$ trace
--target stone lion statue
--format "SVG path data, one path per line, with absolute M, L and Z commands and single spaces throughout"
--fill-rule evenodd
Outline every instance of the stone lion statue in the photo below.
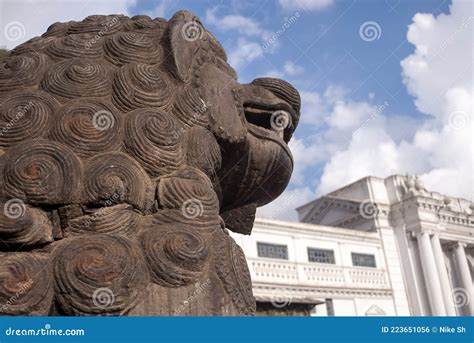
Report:
M 142 16 L 128 17 L 122 15 L 90 16 L 79 22 L 55 23 L 40 37 L 36 37 L 10 51 L 0 62 L 0 313 L 4 315 L 253 315 L 255 308 L 250 277 L 244 254 L 226 230 L 250 234 L 256 209 L 277 197 L 289 183 L 293 162 L 287 144 L 298 122 L 300 107 L 300 95 L 288 82 L 272 78 L 259 78 L 248 84 L 239 84 L 235 72 L 227 62 L 223 48 L 192 13 L 180 10 L 169 21 Z

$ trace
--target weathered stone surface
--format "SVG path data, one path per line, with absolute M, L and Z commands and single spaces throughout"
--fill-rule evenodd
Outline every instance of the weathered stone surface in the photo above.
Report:
M 227 233 L 227 229 L 250 235 L 256 209 L 277 197 L 287 185 L 293 168 L 293 161 L 287 144 L 299 120 L 300 100 L 298 92 L 286 81 L 262 77 L 249 84 L 240 84 L 221 46 L 192 13 L 180 10 L 169 21 L 141 16 L 130 18 L 121 15 L 91 16 L 80 22 L 56 23 L 41 37 L 36 37 L 12 50 L 0 62 L 0 205 L 0 315 L 254 315 L 255 309 L 250 277 L 243 252 Z

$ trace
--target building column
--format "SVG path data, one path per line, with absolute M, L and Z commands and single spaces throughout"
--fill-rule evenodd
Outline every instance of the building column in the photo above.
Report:
M 460 274 L 461 285 L 465 292 L 466 292 L 467 302 L 466 306 L 468 310 L 470 315 L 474 315 L 474 289 L 467 259 L 464 249 L 466 244 L 458 242 L 454 247 L 454 255 L 456 262 L 457 267 Z
M 448 276 L 441 244 L 438 234 L 434 234 L 431 238 L 431 243 L 437 269 L 439 277 L 440 284 L 447 316 L 456 316 L 456 310 L 454 306 L 453 297 L 452 291 Z
M 446 314 L 442 292 L 434 256 L 428 232 L 422 232 L 417 235 L 417 240 L 419 248 L 423 273 L 431 309 L 434 316 L 445 316 Z

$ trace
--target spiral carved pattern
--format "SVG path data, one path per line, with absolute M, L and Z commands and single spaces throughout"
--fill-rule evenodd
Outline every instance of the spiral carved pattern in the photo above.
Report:
M 50 92 L 63 98 L 103 97 L 106 97 L 110 91 L 110 68 L 107 64 L 93 60 L 73 58 L 56 64 L 54 68 L 50 68 L 48 72 L 41 82 L 42 88 Z
M 0 315 L 18 315 L 43 316 L 48 314 L 53 301 L 53 283 L 50 269 L 45 259 L 30 253 L 8 253 L 0 257 Z
M 60 204 L 71 203 L 77 200 L 77 195 L 81 188 L 81 183 L 83 175 L 82 168 L 80 161 L 73 151 L 60 143 L 43 140 L 28 140 L 9 149 L 4 156 L 3 186 L 5 195 L 11 198 L 19 198 L 34 204 Z
M 143 15 L 138 15 L 131 18 L 131 19 L 124 23 L 124 29 L 127 31 L 134 31 L 142 33 L 143 32 L 152 33 L 150 32 L 156 33 L 158 32 L 159 26 L 149 16 Z
M 138 108 L 149 107 L 158 107 L 164 110 L 169 108 L 173 98 L 174 93 L 174 88 L 172 82 L 159 66 L 155 65 L 150 65 L 139 63 L 130 63 L 119 69 L 114 77 L 112 98 L 114 103 L 117 107 L 125 112 Z
M 75 35 L 68 35 L 63 38 L 54 40 L 54 43 L 51 44 L 45 52 L 54 60 L 59 60 L 65 58 L 71 58 L 76 57 L 96 59 L 102 57 L 102 49 L 101 45 L 97 44 L 92 44 L 94 39 L 94 35 L 90 34 L 79 34 Z
M 192 208 L 188 209 L 193 211 L 189 214 L 197 220 L 201 220 L 205 221 L 210 220 L 218 216 L 219 210 L 219 202 L 217 197 L 208 178 L 197 170 L 191 169 L 184 172 L 180 171 L 169 176 L 161 178 L 158 187 L 158 195 L 160 206 L 170 209 L 181 209 L 186 212 L 185 204 L 194 202 L 194 210 Z M 197 209 L 198 213 L 194 213 Z
M 159 228 L 153 227 L 144 232 L 141 236 L 141 241 L 147 262 L 152 274 L 152 280 L 161 285 L 167 287 L 176 287 L 188 285 L 199 280 L 208 262 L 209 250 L 206 242 L 200 234 L 191 230 L 176 226 L 166 230 L 159 230 Z
M 125 149 L 140 162 L 147 172 L 154 176 L 158 176 L 166 174 L 179 168 L 184 162 L 184 154 L 181 145 L 178 143 L 180 134 L 183 130 L 173 116 L 156 109 L 138 109 L 129 113 L 125 120 Z
M 6 148 L 28 139 L 40 137 L 48 131 L 55 109 L 59 107 L 59 103 L 51 96 L 45 92 L 41 91 L 26 91 L 24 92 L 17 92 L 14 94 L 5 94 L 3 103 L 0 100 L 0 148 Z
M 218 215 L 214 216 L 207 216 L 203 217 L 202 215 L 196 217 L 183 214 L 183 209 L 160 209 L 157 213 L 153 214 L 152 219 L 152 225 L 180 225 L 192 228 L 200 233 L 206 235 L 221 230 L 221 225 L 220 220 Z M 198 214 L 200 210 L 201 211 L 198 206 Z
M 159 46 L 154 44 L 152 40 L 148 35 L 130 32 L 123 32 L 125 33 L 120 33 L 107 38 L 104 43 L 105 58 L 113 64 L 120 66 L 132 62 L 139 62 L 153 64 L 157 64 L 162 62 L 163 54 Z
M 71 24 L 67 32 L 69 34 L 91 33 L 96 35 L 98 40 L 103 36 L 111 35 L 119 31 L 122 27 L 122 16 L 118 15 L 102 16 L 104 15 L 91 15 L 84 20 L 80 22 L 75 22 Z
M 45 55 L 37 53 L 27 53 L 20 55 L 7 57 L 0 65 L 0 93 L 11 91 L 21 87 L 23 88 L 29 86 L 35 85 L 39 79 L 43 76 L 48 60 Z
M 45 212 L 41 210 L 30 207 L 22 203 L 17 203 L 17 211 L 13 217 L 10 213 L 13 209 L 14 204 L 6 202 L 7 203 L 0 202 L 0 244 L 10 247 L 27 247 L 53 242 L 53 228 Z
M 121 115 L 118 111 L 112 104 L 102 101 L 90 99 L 79 99 L 68 103 L 57 111 L 55 123 L 50 132 L 50 138 L 69 146 L 77 155 L 83 158 L 88 158 L 106 151 L 110 151 L 119 150 L 123 140 L 122 121 Z M 103 127 L 97 124 L 97 114 L 102 114 L 107 123 Z
M 56 283 L 56 299 L 59 308 L 67 315 L 123 315 L 128 313 L 136 304 L 148 281 L 149 276 L 146 268 L 145 261 L 137 245 L 124 237 L 99 234 L 88 236 L 84 236 L 65 239 L 54 253 L 54 275 Z M 93 295 L 100 288 L 106 288 L 110 290 L 113 300 L 102 306 Z
M 45 38 L 50 37 L 61 37 L 66 35 L 69 28 L 73 22 L 69 21 L 71 22 L 60 23 L 62 22 L 57 22 L 50 25 L 47 30 L 47 31 L 41 36 Z
M 207 175 L 214 176 L 221 166 L 222 160 L 220 148 L 214 136 L 206 129 L 197 126 L 191 128 L 186 131 L 185 139 L 186 143 L 186 159 L 187 165 L 194 167 L 205 173 Z
M 98 155 L 88 160 L 85 169 L 84 194 L 85 202 L 94 204 L 97 203 L 108 204 L 109 202 L 116 203 L 126 202 L 143 211 L 150 209 L 154 201 L 154 185 L 146 173 L 137 162 L 127 155 L 123 153 L 114 152 L 116 153 L 106 153 Z
M 76 218 L 69 221 L 69 225 L 65 230 L 68 235 L 79 235 L 87 233 L 92 233 L 122 235 L 132 237 L 137 234 L 138 231 L 142 222 L 142 216 L 133 210 L 132 206 L 125 204 L 120 204 L 108 207 L 104 207 L 93 211 L 87 215 Z
M 55 41 L 56 40 L 52 37 L 45 38 L 41 37 L 35 37 L 16 47 L 12 50 L 10 52 L 11 55 L 18 55 L 26 53 L 39 52 L 41 52 L 49 46 L 49 44 Z
M 209 122 L 208 115 L 208 108 L 207 104 L 203 101 L 199 94 L 197 90 L 193 88 L 188 88 L 178 94 L 175 101 L 173 105 L 172 112 L 179 121 L 186 127 L 201 126 L 206 128 Z

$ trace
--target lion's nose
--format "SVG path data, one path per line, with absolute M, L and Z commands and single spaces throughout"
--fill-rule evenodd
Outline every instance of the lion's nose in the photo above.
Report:
M 281 125 L 285 125 L 289 120 L 290 124 L 284 132 L 284 139 L 287 143 L 290 140 L 292 135 L 298 124 L 300 115 L 301 100 L 299 92 L 289 83 L 281 79 L 266 77 L 262 78 L 258 78 L 252 81 L 251 84 L 261 87 L 272 94 L 279 99 L 283 100 L 285 104 L 288 104 L 291 108 L 285 113 L 280 111 L 274 114 L 273 122 L 278 126 Z M 290 116 L 288 120 L 288 115 Z
M 252 81 L 251 84 L 258 85 L 268 90 L 274 94 L 274 95 L 288 103 L 293 109 L 297 118 L 293 118 L 294 126 L 296 127 L 299 117 L 301 102 L 300 94 L 291 84 L 284 80 L 275 78 L 266 77 L 262 78 L 258 78 Z

